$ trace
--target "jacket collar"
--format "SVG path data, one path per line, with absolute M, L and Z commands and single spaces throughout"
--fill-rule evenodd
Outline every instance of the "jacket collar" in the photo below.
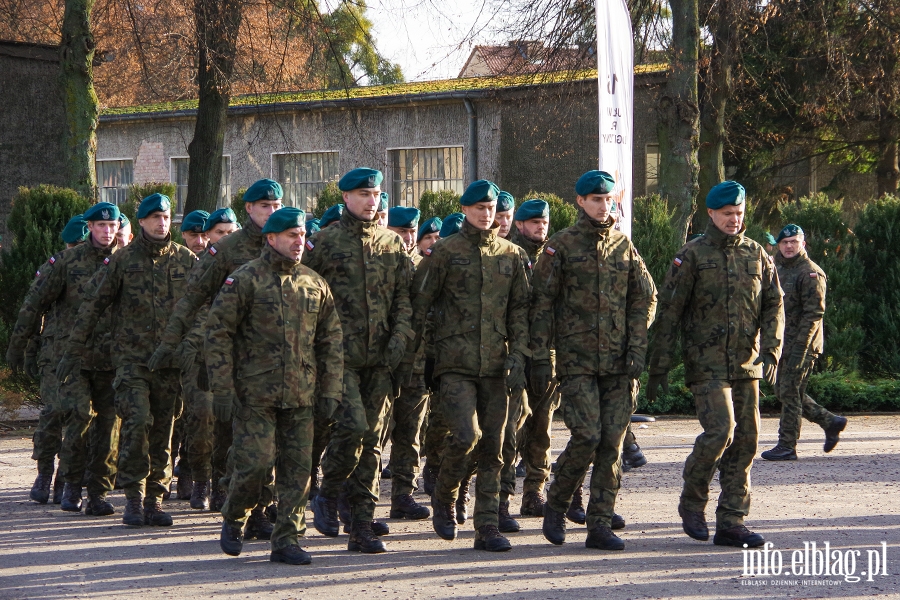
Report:
M 247 237 L 254 243 L 261 247 L 264 243 L 265 239 L 262 233 L 262 229 L 253 222 L 249 217 L 242 229 Z
M 611 216 L 604 224 L 589 217 L 584 211 L 580 211 L 576 226 L 580 232 L 588 236 L 595 236 L 599 238 L 607 238 L 615 223 L 615 221 Z
M 374 235 L 378 226 L 377 222 L 377 218 L 370 221 L 365 221 L 360 219 L 355 216 L 345 207 L 341 214 L 340 225 L 348 231 L 351 235 L 365 239 L 374 237 Z
M 488 246 L 497 238 L 500 228 L 499 224 L 495 221 L 489 230 L 482 230 L 475 227 L 469 223 L 467 219 L 464 220 L 459 233 L 474 246 Z
M 137 243 L 144 252 L 153 257 L 159 257 L 163 255 L 168 251 L 171 244 L 171 231 L 164 240 L 158 241 L 152 240 L 147 237 L 141 228 L 140 235 L 137 236 Z
M 776 265 L 782 266 L 786 268 L 792 268 L 799 262 L 807 258 L 807 253 L 805 248 L 801 248 L 797 255 L 789 259 L 784 257 L 780 251 L 776 251 L 775 260 Z
M 279 253 L 273 248 L 269 244 L 265 244 L 261 253 L 260 258 L 270 265 L 273 270 L 278 273 L 289 274 L 300 264 L 300 261 L 295 261 Z
M 546 240 L 540 243 L 533 242 L 524 235 L 513 225 L 514 229 L 509 240 L 523 249 L 530 258 L 540 253 L 546 243 Z
M 111 244 L 105 247 L 98 247 L 94 246 L 91 239 L 89 239 L 82 245 L 87 246 L 85 253 L 90 256 L 96 257 L 101 259 L 110 256 L 117 248 L 117 244 L 115 238 L 114 238 Z
M 715 246 L 721 248 L 737 246 L 743 239 L 746 228 L 746 224 L 744 224 L 739 232 L 735 235 L 729 235 L 722 231 L 710 220 L 705 231 L 705 237 Z

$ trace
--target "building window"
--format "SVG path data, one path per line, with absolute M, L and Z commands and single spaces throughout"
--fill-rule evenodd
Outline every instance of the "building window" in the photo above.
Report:
M 179 157 L 177 158 L 171 158 L 170 181 L 176 184 L 176 215 L 183 215 L 183 210 L 186 199 L 188 184 L 189 158 L 185 157 Z M 222 156 L 222 171 L 217 208 L 222 208 L 230 206 L 231 200 L 231 189 L 230 156 Z
M 310 212 L 315 206 L 317 196 L 328 183 L 337 181 L 340 177 L 338 152 L 305 152 L 303 153 L 273 154 L 273 176 L 283 187 L 284 193 L 283 202 L 285 206 L 291 206 Z
M 440 148 L 420 148 L 391 150 L 393 181 L 392 205 L 417 206 L 422 193 L 427 190 L 436 191 L 447 189 L 462 195 L 464 190 L 463 179 L 463 147 L 442 147 Z
M 645 147 L 645 195 L 650 195 L 658 192 L 659 153 L 659 144 L 647 144 Z
M 133 160 L 97 160 L 96 165 L 100 201 L 107 202 L 117 205 L 124 203 L 127 199 L 129 186 L 133 184 Z

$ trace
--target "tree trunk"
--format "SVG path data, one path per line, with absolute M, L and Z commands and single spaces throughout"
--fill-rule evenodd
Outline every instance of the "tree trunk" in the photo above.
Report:
M 226 113 L 230 98 L 230 87 L 236 52 L 236 42 L 242 17 L 243 0 L 195 0 L 194 7 L 197 33 L 199 101 L 194 136 L 188 147 L 189 160 L 188 185 L 184 214 L 200 209 L 210 212 L 216 208 L 222 174 L 222 160 L 226 122 Z
M 697 155 L 699 144 L 698 72 L 698 56 L 700 35 L 697 0 L 671 0 L 672 28 L 671 65 L 665 89 L 660 98 L 658 106 L 659 120 L 658 131 L 660 154 L 659 177 L 659 192 L 675 209 L 673 221 L 681 240 L 685 240 L 695 207 L 694 202 L 698 189 L 699 165 Z
M 900 121 L 883 103 L 879 117 L 879 135 L 878 152 L 879 156 L 876 170 L 877 182 L 877 196 L 881 197 L 887 194 L 897 194 L 900 184 L 900 165 L 898 165 L 898 143 L 900 136 Z
M 66 117 L 66 127 L 63 140 L 66 163 L 66 177 L 68 186 L 90 199 L 96 199 L 96 180 L 95 159 L 97 143 L 96 132 L 99 115 L 99 102 L 93 86 L 93 61 L 95 50 L 95 43 L 90 27 L 90 15 L 95 0 L 67 0 L 65 4 L 60 50 L 60 81 Z

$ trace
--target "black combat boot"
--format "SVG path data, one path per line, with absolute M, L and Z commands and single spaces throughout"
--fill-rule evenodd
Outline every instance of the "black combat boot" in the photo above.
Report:
M 386 549 L 383 543 L 375 534 L 372 529 L 372 523 L 368 521 L 353 521 L 351 525 L 350 536 L 348 543 L 348 551 L 355 551 L 372 554 L 385 552 Z
M 620 530 L 625 528 L 626 524 L 625 520 L 622 516 L 617 514 L 613 514 L 611 521 L 611 530 Z
M 613 533 L 610 527 L 599 525 L 589 531 L 585 544 L 586 548 L 593 548 L 605 550 L 624 550 L 624 541 Z
M 429 518 L 431 514 L 428 508 L 416 502 L 411 494 L 404 494 L 392 498 L 391 503 L 390 518 L 398 519 L 421 520 Z
M 270 557 L 270 562 L 279 562 L 294 565 L 306 565 L 311 564 L 311 555 L 295 544 L 292 544 L 277 550 L 272 550 Z
M 637 443 L 634 443 L 629 446 L 624 448 L 623 447 L 622 458 L 623 471 L 627 472 L 633 468 L 638 468 L 645 465 L 648 462 Z
M 82 487 L 78 484 L 65 483 L 60 509 L 67 512 L 80 512 L 83 504 Z
M 214 487 L 210 496 L 209 505 L 209 510 L 213 512 L 221 512 L 222 508 L 227 500 L 227 490 L 222 486 L 217 483 Z
M 39 474 L 35 480 L 30 492 L 30 499 L 41 504 L 46 504 L 50 499 L 50 491 L 52 475 Z
M 500 533 L 497 526 L 491 525 L 484 525 L 477 530 L 474 542 L 474 548 L 477 550 L 484 550 L 492 552 L 503 552 L 511 549 L 511 545 L 507 538 Z
M 115 510 L 112 504 L 106 499 L 106 494 L 91 494 L 89 491 L 88 496 L 88 501 L 85 510 L 85 514 L 91 516 L 106 516 L 114 514 Z
M 337 537 L 339 534 L 339 528 L 340 524 L 338 520 L 336 500 L 328 498 L 319 493 L 311 503 L 311 507 L 314 514 L 313 524 L 318 532 L 328 537 Z
M 458 497 L 455 506 L 456 523 L 460 525 L 465 523 L 468 517 L 467 504 L 470 499 L 469 491 L 470 489 L 471 476 L 467 476 L 461 483 L 458 492 Z
M 242 550 L 243 540 L 244 537 L 242 528 L 229 526 L 228 521 L 223 521 L 220 537 L 220 547 L 223 552 L 231 556 L 239 556 Z
M 61 476 L 60 478 L 58 467 L 56 473 L 54 477 L 53 484 L 53 504 L 61 504 L 64 488 L 65 483 Z
M 172 526 L 173 522 L 172 517 L 167 513 L 162 510 L 162 506 L 160 500 L 155 500 L 151 502 L 145 500 L 143 509 L 144 515 L 144 524 L 152 526 L 165 527 Z
M 832 422 L 825 430 L 825 434 L 826 438 L 824 444 L 824 452 L 828 453 L 834 449 L 838 442 L 840 434 L 845 428 L 847 424 L 847 420 L 845 417 L 835 416 Z
M 389 462 L 389 464 L 382 469 L 381 478 L 384 479 L 392 479 L 392 471 Z
M 270 522 L 274 525 L 277 521 L 278 508 L 277 501 L 273 500 L 272 504 L 266 507 L 265 512 L 266 516 Z
M 126 503 L 123 515 L 123 524 L 130 526 L 139 527 L 144 526 L 144 517 L 141 497 L 135 497 L 131 498 L 126 498 Z
M 526 473 L 526 469 L 523 458 L 521 459 L 515 468 L 515 473 L 517 478 L 522 478 L 526 477 L 527 471 Z
M 312 501 L 317 495 L 319 491 L 319 476 L 318 469 L 317 469 L 311 473 L 310 484 L 310 491 L 308 497 L 308 502 L 312 502 Z
M 339 517 L 341 522 L 345 528 L 345 532 L 348 532 L 348 529 L 352 521 L 352 509 L 350 505 L 348 496 L 345 488 L 342 488 L 337 499 L 337 508 Z
M 717 530 L 713 540 L 715 545 L 730 546 L 741 548 L 745 546 L 750 548 L 761 546 L 765 543 L 764 536 L 754 533 L 749 530 L 743 525 L 739 525 L 730 528 Z
M 209 481 L 194 481 L 190 498 L 190 508 L 198 510 L 208 510 L 210 506 L 209 489 L 210 486 Z
M 520 531 L 520 524 L 509 514 L 509 501 L 502 501 L 499 503 L 498 516 L 499 521 L 497 529 L 503 533 L 512 533 Z
M 684 532 L 691 538 L 701 541 L 707 541 L 709 538 L 709 532 L 704 513 L 700 511 L 688 511 L 679 504 L 678 512 L 682 519 Z
M 434 530 L 440 538 L 450 541 L 455 539 L 457 531 L 456 523 L 454 517 L 453 505 L 449 503 L 443 503 L 437 500 L 436 496 L 432 496 L 431 502 L 432 508 L 432 518 Z
M 552 509 L 549 502 L 544 504 L 544 517 L 542 527 L 542 531 L 545 538 L 552 543 L 559 546 L 565 542 L 566 534 L 566 530 L 565 515 Z
M 797 460 L 796 450 L 779 444 L 773 448 L 761 453 L 761 458 L 770 461 L 790 461 Z
M 423 481 L 423 490 L 427 495 L 432 496 L 434 493 L 438 473 L 438 469 L 433 468 L 427 460 L 424 468 L 422 477 Z
M 580 488 L 576 490 L 569 507 L 565 515 L 568 519 L 577 524 L 582 525 L 586 523 L 586 515 L 583 503 L 582 489 Z
M 520 510 L 520 514 L 522 517 L 531 516 L 536 517 L 543 516 L 543 507 L 545 503 L 544 497 L 540 491 L 529 491 L 523 493 L 522 502 Z
M 190 500 L 193 493 L 193 482 L 187 477 L 178 477 L 176 485 L 176 499 L 181 500 Z
M 249 539 L 270 540 L 274 528 L 266 516 L 263 507 L 258 506 L 253 508 L 247 520 L 244 535 L 245 539 Z

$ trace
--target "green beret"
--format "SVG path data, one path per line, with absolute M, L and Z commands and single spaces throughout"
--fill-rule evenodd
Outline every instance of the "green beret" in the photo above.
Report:
M 428 219 L 419 228 L 417 237 L 420 239 L 426 235 L 434 233 L 439 233 L 443 222 L 439 217 L 435 216 Z
M 738 206 L 744 203 L 746 195 L 744 187 L 740 184 L 734 181 L 727 180 L 713 187 L 706 196 L 706 207 L 715 210 L 720 209 L 728 205 L 733 205 Z
M 513 196 L 509 193 L 505 191 L 500 191 L 497 198 L 497 212 L 506 212 L 511 211 L 515 209 L 515 200 Z
M 121 229 L 125 227 L 126 226 L 130 225 L 130 221 L 127 216 L 123 213 L 120 213 L 119 218 L 119 228 Z
M 462 213 L 453 213 L 445 218 L 442 223 L 439 238 L 445 238 L 460 231 L 462 224 L 465 219 L 465 215 Z
M 320 219 L 319 227 L 323 229 L 325 228 L 333 222 L 340 220 L 344 208 L 344 204 L 337 204 L 327 209 Z
M 766 231 L 764 235 L 766 244 L 773 246 L 777 245 L 777 241 L 776 240 L 772 234 Z
M 262 230 L 262 234 L 273 233 L 280 233 L 286 230 L 296 228 L 306 229 L 305 212 L 294 207 L 285 207 L 276 211 L 271 214 Z
M 575 188 L 576 194 L 580 196 L 586 196 L 590 194 L 600 194 L 605 195 L 611 193 L 615 186 L 615 180 L 610 174 L 604 171 L 592 170 L 583 174 L 576 183 Z
M 155 193 L 144 198 L 141 202 L 135 218 L 142 219 L 147 217 L 151 214 L 157 212 L 168 212 L 171 208 L 171 202 L 168 196 L 159 193 Z
M 317 232 L 321 230 L 320 223 L 320 219 L 311 217 L 306 219 L 306 226 L 307 234 L 310 235 Z
M 84 221 L 118 221 L 121 214 L 117 206 L 107 202 L 100 202 L 90 207 L 83 215 Z
M 549 204 L 545 201 L 537 199 L 532 199 L 524 202 L 516 211 L 514 216 L 514 220 L 519 221 L 525 221 L 536 218 L 549 218 Z
M 500 191 L 497 185 L 492 182 L 485 180 L 478 180 L 471 183 L 466 189 L 460 199 L 461 206 L 470 206 L 480 202 L 493 202 L 497 201 Z
M 210 216 L 210 214 L 202 210 L 195 210 L 183 217 L 180 229 L 183 232 L 187 232 L 202 233 L 205 229 L 206 222 Z
M 391 208 L 388 212 L 388 226 L 400 228 L 413 229 L 418 227 L 418 221 L 420 216 L 420 212 L 417 208 L 397 206 Z
M 89 233 L 87 222 L 82 214 L 77 214 L 70 219 L 64 228 L 61 234 L 63 241 L 67 244 L 74 244 L 85 240 Z
M 374 188 L 380 186 L 383 180 L 383 174 L 378 170 L 367 168 L 357 168 L 350 171 L 339 179 L 338 186 L 341 191 L 350 191 L 361 188 Z
M 788 224 L 781 230 L 777 238 L 776 243 L 781 241 L 786 238 L 793 237 L 800 235 L 804 235 L 802 228 L 797 225 L 793 224 Z
M 277 200 L 283 198 L 283 187 L 277 182 L 270 179 L 261 179 L 252 184 L 243 195 L 243 202 L 253 202 L 261 200 Z
M 381 192 L 380 197 L 380 203 L 378 212 L 383 212 L 388 211 L 389 201 L 389 196 L 387 192 Z
M 231 208 L 220 208 L 209 215 L 202 230 L 204 232 L 209 231 L 219 223 L 237 223 L 237 216 Z

